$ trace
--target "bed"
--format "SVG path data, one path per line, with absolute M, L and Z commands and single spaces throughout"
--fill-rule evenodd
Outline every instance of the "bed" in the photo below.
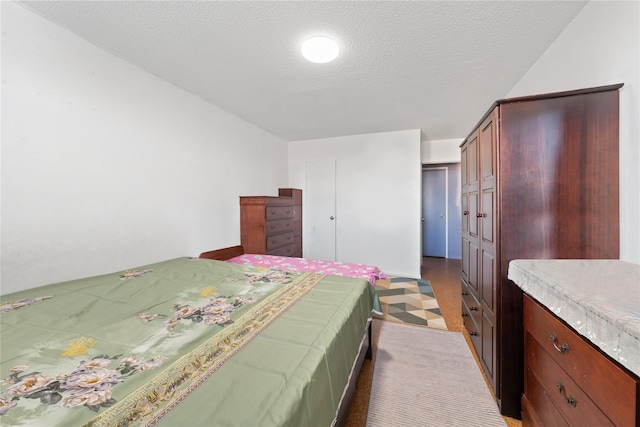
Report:
M 195 258 L 179 258 L 109 274 L 21 291 L 0 298 L 0 367 L 3 380 L 0 390 L 0 425 L 92 426 L 135 425 L 184 426 L 338 426 L 344 421 L 364 356 L 371 355 L 370 329 L 372 312 L 379 311 L 379 302 L 373 285 L 365 279 L 256 266 L 226 261 L 244 255 L 241 246 L 206 252 Z

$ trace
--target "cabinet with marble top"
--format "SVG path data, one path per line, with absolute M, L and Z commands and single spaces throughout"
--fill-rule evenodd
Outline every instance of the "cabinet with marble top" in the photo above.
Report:
M 552 425 L 567 426 L 640 426 L 640 265 L 617 260 L 512 260 L 509 266 L 509 278 L 524 291 L 523 310 L 525 367 L 524 372 L 524 393 L 521 400 L 523 425 L 542 426 Z

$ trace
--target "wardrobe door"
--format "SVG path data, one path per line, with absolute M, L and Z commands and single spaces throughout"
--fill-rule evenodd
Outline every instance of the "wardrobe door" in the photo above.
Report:
M 496 127 L 498 107 L 485 120 L 479 128 L 478 147 L 479 181 L 480 205 L 477 215 L 479 222 L 479 298 L 482 311 L 482 350 L 480 355 L 485 368 L 485 372 L 494 390 L 498 392 L 499 383 L 497 379 L 497 339 L 496 316 L 497 264 L 497 203 L 497 142 Z
M 466 162 L 465 167 L 465 174 L 462 185 L 462 192 L 467 203 L 467 207 L 465 211 L 467 219 L 462 221 L 466 224 L 467 230 L 463 234 L 463 269 L 466 269 L 467 274 L 463 274 L 469 288 L 476 299 L 479 299 L 479 273 L 480 273 L 478 260 L 479 250 L 479 230 L 478 226 L 479 222 L 477 215 L 479 209 L 478 162 L 478 132 L 474 132 L 468 139 L 462 149 L 465 153 Z

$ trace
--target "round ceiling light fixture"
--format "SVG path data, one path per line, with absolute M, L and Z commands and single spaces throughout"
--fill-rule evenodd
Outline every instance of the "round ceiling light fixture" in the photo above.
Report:
M 302 55 L 308 60 L 315 63 L 325 63 L 333 61 L 338 56 L 339 50 L 337 43 L 329 37 L 323 36 L 315 36 L 306 40 L 302 45 Z

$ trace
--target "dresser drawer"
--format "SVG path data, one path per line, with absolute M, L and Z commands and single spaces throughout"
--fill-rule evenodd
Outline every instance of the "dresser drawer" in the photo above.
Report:
M 552 402 L 549 396 L 540 382 L 533 372 L 529 369 L 525 369 L 525 382 L 527 388 L 523 397 L 523 427 L 528 427 L 532 426 L 541 427 L 569 427 L 569 425 Z
M 293 206 L 265 206 L 265 220 L 268 221 L 279 219 L 288 218 L 294 218 L 294 210 Z
M 524 394 L 521 399 L 522 415 L 522 426 L 531 427 L 545 427 L 541 421 L 537 415 L 531 404 Z
M 614 425 L 585 393 L 553 359 L 549 353 L 543 349 L 537 341 L 527 334 L 525 352 L 527 359 L 528 374 L 534 374 L 536 381 L 532 381 L 531 375 L 527 379 L 527 386 L 525 393 L 528 397 L 534 393 L 533 387 L 537 381 L 541 384 L 552 402 L 571 426 L 592 426 L 605 427 Z
M 473 296 L 464 293 L 465 291 L 465 285 L 463 282 L 462 286 L 463 292 L 462 305 L 461 309 L 462 313 L 463 323 L 469 334 L 472 342 L 478 354 L 481 354 L 481 344 L 482 346 L 479 324 L 477 320 L 481 315 L 478 310 L 470 311 L 467 301 L 473 301 L 472 304 L 475 304 L 475 300 Z
M 525 294 L 523 304 L 523 320 L 525 329 L 538 343 L 545 352 L 575 383 L 604 413 L 616 425 L 638 425 L 637 403 L 638 399 L 638 382 L 634 377 L 593 346 L 586 340 L 527 295 Z
M 463 304 L 466 308 L 467 313 L 472 317 L 476 325 L 482 325 L 482 315 L 479 302 L 476 299 L 469 291 L 463 283 L 462 290 L 462 298 Z
M 294 243 L 294 237 L 293 232 L 285 232 L 287 233 L 282 233 L 266 237 L 266 246 L 268 252 L 279 247 L 290 244 Z
M 281 220 L 269 221 L 265 223 L 265 236 L 268 237 L 272 235 L 281 233 L 289 231 L 293 232 L 293 219 L 285 219 Z
M 281 247 L 271 250 L 267 251 L 267 254 L 271 255 L 280 256 L 286 256 L 288 257 L 293 256 L 294 252 L 294 248 L 293 244 L 288 244 L 290 245 L 282 246 Z

